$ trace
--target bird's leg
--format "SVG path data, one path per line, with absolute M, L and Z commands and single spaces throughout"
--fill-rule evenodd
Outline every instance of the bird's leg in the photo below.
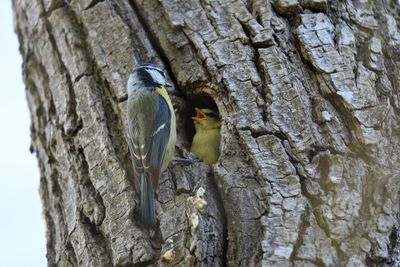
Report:
M 186 157 L 174 157 L 172 161 L 173 164 L 184 164 L 188 165 L 193 164 L 201 161 L 200 160 L 200 159 L 195 156 L 191 153 Z

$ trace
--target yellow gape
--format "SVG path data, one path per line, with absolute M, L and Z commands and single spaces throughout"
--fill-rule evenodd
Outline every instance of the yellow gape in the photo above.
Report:
M 221 137 L 220 132 L 221 122 L 216 112 L 210 109 L 201 109 L 195 108 L 196 113 L 196 117 L 192 118 L 194 122 L 196 132 L 193 139 L 191 148 L 191 152 L 206 163 L 209 164 L 213 164 L 217 162 L 220 154 L 220 141 Z

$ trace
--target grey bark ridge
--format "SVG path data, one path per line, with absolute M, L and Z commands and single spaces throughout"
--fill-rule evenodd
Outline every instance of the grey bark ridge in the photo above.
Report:
M 400 158 L 399 88 L 400 53 L 399 8 L 397 1 L 256 0 L 240 1 L 197 0 L 181 1 L 149 0 L 112 1 L 14 0 L 15 27 L 23 60 L 23 73 L 31 116 L 32 151 L 37 155 L 41 174 L 40 189 L 47 229 L 48 266 L 362 266 L 400 266 L 399 224 Z M 132 169 L 126 138 L 126 78 L 133 67 L 142 62 L 154 62 L 164 67 L 175 86 L 171 93 L 178 120 L 178 155 L 186 155 L 191 139 L 185 129 L 191 101 L 204 94 L 210 96 L 218 107 L 223 123 L 220 161 L 213 166 L 197 163 L 189 166 L 172 164 L 160 179 L 157 208 L 160 227 L 153 236 L 144 230 L 137 220 L 138 196 L 134 190 Z M 208 206 L 199 209 L 192 201 L 200 187 L 206 191 L 202 197 Z M 161 258 L 167 252 L 174 256 L 171 262 Z

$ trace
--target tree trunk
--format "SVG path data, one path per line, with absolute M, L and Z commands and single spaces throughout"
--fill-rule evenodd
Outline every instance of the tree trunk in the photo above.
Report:
M 32 122 L 32 149 L 37 155 L 41 172 L 40 190 L 47 229 L 48 266 L 142 266 L 153 265 L 206 266 L 367 266 L 400 264 L 399 200 L 400 102 L 400 10 L 397 1 L 255 0 L 233 1 L 201 0 L 180 1 L 156 0 L 107 1 L 90 0 L 14 0 L 15 24 L 24 61 L 23 70 Z M 221 154 L 219 162 L 211 167 L 201 162 L 189 165 L 172 164 L 161 178 L 157 204 L 159 227 L 155 233 L 150 233 L 138 224 L 138 197 L 134 189 L 132 169 L 126 137 L 126 80 L 133 67 L 142 62 L 154 62 L 164 67 L 175 86 L 171 93 L 178 120 L 178 140 L 176 156 L 186 156 L 193 134 L 192 115 L 194 106 L 216 106 L 223 120 Z M 192 201 L 200 187 L 205 189 L 204 197 L 208 204 L 204 210 L 197 209 Z

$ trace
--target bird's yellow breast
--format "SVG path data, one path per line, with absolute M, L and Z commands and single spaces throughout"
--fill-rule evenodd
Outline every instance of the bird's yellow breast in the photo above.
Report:
M 156 88 L 157 93 L 161 95 L 164 98 L 168 105 L 171 111 L 172 112 L 173 112 L 173 108 L 172 103 L 169 96 L 167 91 L 164 86 L 160 86 Z
M 219 157 L 220 153 L 220 128 L 213 129 L 206 129 L 208 130 L 199 129 L 197 130 L 192 142 L 191 151 L 193 153 L 207 164 L 212 164 L 216 163 Z

